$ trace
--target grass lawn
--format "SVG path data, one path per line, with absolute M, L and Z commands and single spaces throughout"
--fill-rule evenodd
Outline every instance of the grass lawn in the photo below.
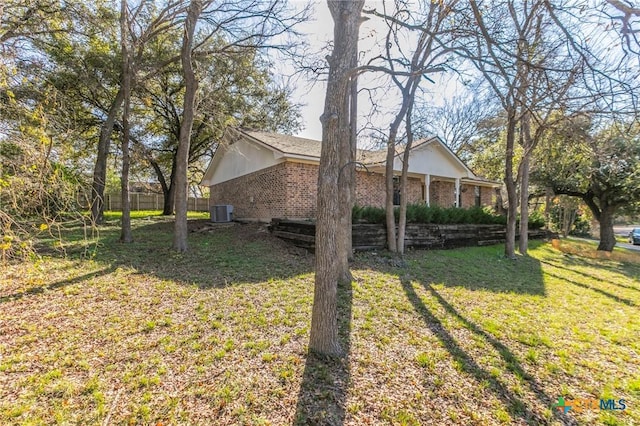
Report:
M 354 283 L 339 289 L 342 345 L 349 354 L 343 359 L 327 359 L 307 354 L 313 289 L 312 256 L 271 237 L 263 228 L 248 224 L 190 233 L 190 252 L 178 255 L 170 250 L 172 221 L 144 214 L 134 221 L 134 244 L 118 244 L 117 217 L 99 231 L 100 240 L 88 239 L 81 228 L 66 229 L 65 257 L 50 249 L 42 259 L 2 266 L 0 273 L 0 424 L 304 425 L 347 425 L 640 424 L 640 254 L 620 250 L 602 259 L 588 243 L 564 240 L 559 244 L 532 242 L 531 257 L 505 261 L 500 246 L 442 251 L 413 251 L 401 263 L 383 253 L 359 253 L 353 265 Z M 553 407 L 559 398 L 625 399 L 627 410 L 570 410 L 566 415 Z

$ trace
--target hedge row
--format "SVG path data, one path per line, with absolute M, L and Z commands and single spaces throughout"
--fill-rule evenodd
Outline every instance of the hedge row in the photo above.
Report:
M 456 207 L 444 208 L 436 206 L 427 206 L 424 204 L 411 204 L 407 206 L 407 223 L 414 223 L 437 224 L 495 224 L 506 225 L 507 220 L 506 216 L 501 215 L 497 215 L 488 208 L 475 207 L 467 208 L 458 208 Z M 368 223 L 385 223 L 386 217 L 385 209 L 376 207 L 366 206 L 354 206 L 352 214 L 353 222 Z M 532 229 L 538 229 L 544 227 L 544 219 L 539 213 L 535 212 L 529 216 L 529 227 Z M 399 213 L 397 206 L 394 210 L 396 222 L 398 221 Z

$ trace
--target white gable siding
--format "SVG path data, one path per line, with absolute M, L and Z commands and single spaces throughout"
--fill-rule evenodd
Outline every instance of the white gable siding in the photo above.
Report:
M 409 162 L 409 173 L 455 178 L 470 177 L 468 172 L 462 164 L 456 160 L 453 156 L 437 143 L 430 143 L 418 147 L 411 151 Z M 394 164 L 394 170 L 401 171 L 402 165 L 400 158 L 396 158 Z
M 239 139 L 234 143 L 230 145 L 225 145 L 218 149 L 223 149 L 223 152 L 216 153 L 213 161 L 217 163 L 211 177 L 205 175 L 206 181 L 202 184 L 212 185 L 227 181 L 250 173 L 270 167 L 284 161 L 283 159 L 276 159 L 273 151 L 253 143 L 249 143 L 243 139 Z

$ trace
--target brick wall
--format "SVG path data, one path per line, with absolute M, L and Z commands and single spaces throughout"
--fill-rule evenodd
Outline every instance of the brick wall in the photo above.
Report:
M 218 184 L 210 186 L 210 205 L 225 204 L 231 204 L 234 208 L 234 218 L 247 218 L 263 220 L 269 220 L 274 217 L 285 217 L 286 195 L 285 162 L 253 173 Z
M 426 201 L 423 196 L 423 191 L 424 183 L 420 179 L 408 177 L 408 204 L 423 203 Z
M 461 207 L 466 208 L 475 206 L 475 192 L 476 186 L 467 184 L 461 184 L 460 188 L 461 190 Z
M 358 171 L 356 178 L 357 182 L 356 189 L 356 204 L 360 206 L 365 206 L 384 207 L 386 198 L 385 193 L 385 176 L 375 173 L 369 173 L 362 171 Z M 423 184 L 420 179 L 408 177 L 408 203 L 415 203 L 424 202 L 423 195 Z
M 475 193 L 476 185 L 466 184 L 461 184 L 461 207 L 466 208 L 472 207 L 476 206 L 476 200 Z M 488 187 L 480 187 L 480 207 L 493 207 L 495 196 L 495 189 Z
M 269 220 L 276 217 L 297 218 L 314 218 L 316 213 L 318 165 L 290 162 L 284 163 L 215 185 L 211 186 L 210 205 L 223 204 L 230 204 L 234 206 L 234 217 L 239 218 Z M 356 175 L 356 204 L 363 206 L 385 207 L 385 179 L 381 174 L 358 171 Z M 454 183 L 445 181 L 432 181 L 430 187 L 430 204 L 445 207 L 454 206 Z M 423 193 L 423 182 L 417 178 L 408 178 L 409 203 L 424 202 Z M 462 194 L 464 207 L 475 205 L 474 190 L 472 185 L 465 185 L 469 188 Z M 481 195 L 483 205 L 491 205 L 493 191 L 489 188 L 482 188 Z
M 481 190 L 481 205 L 484 207 L 494 207 L 496 198 L 496 193 L 494 188 L 486 187 L 482 187 Z
M 432 181 L 430 184 L 430 205 L 442 207 L 451 207 L 455 205 L 455 183 L 448 181 Z
M 319 167 L 316 165 L 291 162 L 285 162 L 285 168 L 286 190 L 287 195 L 284 216 L 288 218 L 311 218 L 315 217 L 317 205 L 317 191 L 318 171 Z
M 356 204 L 360 206 L 366 206 L 383 207 L 385 203 L 385 180 L 383 175 L 375 173 L 368 173 L 364 171 L 358 171 L 356 175 Z

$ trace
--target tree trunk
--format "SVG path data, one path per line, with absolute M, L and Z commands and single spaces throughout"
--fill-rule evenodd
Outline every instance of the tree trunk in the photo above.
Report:
M 572 209 L 565 200 L 561 208 L 562 220 L 562 233 L 564 237 L 567 237 L 569 234 L 572 222 L 571 221 L 571 213 Z
M 132 82 L 130 56 L 128 47 L 127 14 L 127 5 L 126 0 L 121 0 L 121 15 L 120 19 L 121 31 L 122 61 L 122 77 L 123 81 L 122 88 L 123 92 L 122 139 L 122 160 L 121 183 L 121 192 L 122 212 L 120 241 L 124 243 L 130 243 L 133 241 L 131 229 L 130 203 L 129 188 L 129 176 L 130 158 L 129 151 L 130 129 L 129 121 L 130 109 L 131 81 Z
M 520 224 L 519 229 L 520 233 L 519 242 L 519 251 L 521 255 L 526 256 L 528 249 L 528 229 L 529 207 L 529 182 L 530 160 L 533 148 L 535 143 L 531 135 L 530 121 L 531 117 L 529 112 L 525 112 L 521 118 L 521 127 L 520 131 L 521 137 L 520 142 L 524 152 L 523 157 L 519 165 L 520 199 Z
M 406 216 L 407 207 L 408 179 L 407 173 L 408 167 L 409 148 L 405 148 L 405 153 L 404 151 L 402 170 L 400 178 L 400 201 L 399 214 L 396 249 L 399 254 L 404 254 L 405 246 Z
M 406 88 L 403 88 L 403 102 L 401 107 L 390 127 L 387 145 L 387 151 L 385 169 L 386 197 L 385 205 L 386 213 L 387 241 L 389 251 L 394 252 L 398 251 L 396 228 L 394 209 L 394 163 L 396 151 L 396 139 L 399 128 L 406 115 L 411 103 Z
M 124 99 L 124 93 L 121 85 L 107 113 L 107 119 L 101 126 L 97 150 L 96 162 L 94 168 L 91 198 L 91 219 L 96 224 L 100 224 L 104 222 L 104 192 L 106 179 L 107 165 L 111 136 L 118 113 Z
M 518 199 L 517 198 L 516 183 L 514 179 L 513 172 L 514 147 L 515 135 L 515 111 L 511 110 L 508 114 L 506 142 L 505 173 L 505 182 L 508 198 L 507 219 L 505 249 L 505 257 L 511 259 L 515 259 L 515 243 Z
M 175 186 L 174 181 L 171 181 L 166 191 L 163 188 L 163 193 L 164 197 L 163 202 L 163 209 L 162 216 L 168 216 L 175 214 Z
M 133 136 L 130 135 L 131 142 L 138 146 L 141 152 L 144 157 L 154 170 L 162 191 L 163 192 L 163 215 L 173 215 L 173 190 L 174 186 L 168 186 L 162 170 L 158 162 L 154 159 L 149 150 L 143 143 Z M 173 162 L 171 170 L 171 180 L 173 183 L 175 167 L 175 154 L 173 157 Z M 170 202 L 169 206 L 170 212 L 168 213 L 164 213 L 166 211 L 168 202 Z
M 600 227 L 600 241 L 597 250 L 611 252 L 616 245 L 615 232 L 614 234 L 613 224 L 615 212 L 615 209 L 609 206 L 605 206 L 605 207 L 601 209 L 599 221 Z
M 163 187 L 164 200 L 163 207 L 163 211 L 162 215 L 173 215 L 175 211 L 175 199 L 176 187 L 175 183 L 176 171 L 176 167 L 177 161 L 175 155 L 173 158 L 169 184 L 168 188 Z
M 159 165 L 156 161 L 149 157 L 148 160 L 155 172 L 161 187 L 163 195 L 163 211 L 162 215 L 173 215 L 173 191 L 174 185 L 168 186 L 164 177 L 164 175 Z M 173 182 L 173 175 L 172 180 Z M 173 173 L 173 167 L 172 170 Z
M 415 88 L 417 88 L 417 80 L 415 87 L 409 91 L 408 107 L 406 113 L 406 118 L 405 123 L 406 127 L 407 141 L 403 155 L 403 160 L 400 181 L 400 203 L 397 240 L 397 247 L 398 253 L 403 254 L 405 249 L 406 216 L 408 200 L 408 171 L 410 152 L 413 143 L 412 122 L 411 118 L 415 96 Z M 410 88 L 414 80 L 410 80 Z M 404 94 L 406 98 L 406 90 Z
M 545 225 L 545 230 L 549 230 L 551 208 L 551 204 L 553 199 L 553 193 L 551 188 L 547 187 L 545 189 L 545 207 L 544 211 Z
M 519 230 L 520 234 L 519 239 L 519 251 L 522 256 L 527 255 L 528 245 L 528 224 L 529 210 L 528 206 L 529 188 L 529 154 L 525 154 L 521 161 L 519 174 L 520 178 L 520 219 Z
M 388 250 L 392 252 L 397 252 L 397 247 L 396 228 L 394 210 L 394 175 L 393 166 L 395 155 L 395 138 L 397 133 L 397 129 L 394 129 L 392 125 L 387 143 L 387 150 L 385 170 L 386 199 L 385 199 L 387 242 Z
M 185 84 L 183 118 L 180 129 L 180 135 L 176 157 L 175 196 L 175 209 L 176 213 L 175 220 L 173 248 L 179 252 L 185 252 L 188 248 L 187 240 L 188 230 L 187 216 L 188 186 L 187 174 L 191 133 L 194 119 L 195 101 L 198 85 L 192 64 L 192 50 L 195 27 L 203 6 L 201 0 L 192 0 L 188 8 L 181 52 L 181 59 Z
M 340 195 L 339 205 L 340 209 L 340 228 L 343 232 L 338 233 L 338 250 L 337 261 L 339 265 L 339 281 L 344 282 L 351 282 L 353 278 L 349 268 L 349 261 L 352 257 L 352 212 L 355 201 L 355 164 L 357 144 L 357 76 L 352 76 L 349 81 L 349 91 L 343 106 L 344 110 L 349 112 L 348 120 L 339 119 L 340 135 L 340 167 L 338 180 Z M 357 67 L 357 42 L 349 46 L 351 50 L 348 54 L 351 58 L 350 69 Z M 348 132 L 348 144 L 341 139 L 346 138 Z
M 347 124 L 350 119 L 349 103 L 350 87 L 350 72 L 352 68 L 354 51 L 357 54 L 357 44 L 360 21 L 360 15 L 364 1 L 347 2 L 339 1 L 327 1 L 334 23 L 334 48 L 329 61 L 329 72 L 324 111 L 321 118 L 323 134 L 318 180 L 318 200 L 315 255 L 315 281 L 309 349 L 315 352 L 330 355 L 341 355 L 341 350 L 338 338 L 337 299 L 337 287 L 342 267 L 336 258 L 340 253 L 339 242 L 347 231 L 344 227 L 347 222 L 340 217 L 346 210 L 339 205 L 342 198 L 339 193 L 345 190 L 346 179 L 340 179 L 340 166 L 346 164 L 346 159 L 340 157 L 345 152 L 344 145 L 350 143 L 350 130 Z
M 495 191 L 496 199 L 494 207 L 496 214 L 502 215 L 506 215 L 507 211 L 504 207 L 504 201 L 502 197 L 502 189 L 500 188 L 495 188 Z

